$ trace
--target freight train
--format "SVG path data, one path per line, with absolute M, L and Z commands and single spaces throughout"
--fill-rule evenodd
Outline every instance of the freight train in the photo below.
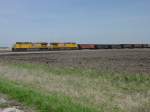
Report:
M 79 44 L 72 42 L 61 43 L 55 42 L 51 43 L 41 42 L 36 43 L 28 42 L 17 42 L 13 45 L 12 50 L 13 51 L 44 51 L 59 50 L 75 50 L 90 49 L 94 49 L 92 50 L 97 49 L 125 49 L 129 48 L 127 49 L 140 48 L 150 48 L 150 44 Z

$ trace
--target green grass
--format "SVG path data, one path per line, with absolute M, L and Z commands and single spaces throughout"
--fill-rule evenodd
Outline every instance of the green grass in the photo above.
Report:
M 102 112 L 149 112 L 150 108 L 150 75 L 146 74 L 134 74 L 120 73 L 116 73 L 109 71 L 99 71 L 90 69 L 72 68 L 61 68 L 49 67 L 46 65 L 24 64 L 0 64 L 0 68 L 1 78 L 6 80 L 1 80 L 0 82 L 4 87 L 0 86 L 0 91 L 2 91 L 16 99 L 32 107 L 36 107 L 40 111 L 44 112 L 48 112 L 48 109 L 53 109 L 50 111 L 55 112 L 97 112 L 95 111 Z M 21 96 L 24 97 L 15 96 L 19 90 Z M 42 111 L 43 107 L 46 110 Z M 29 98 L 33 96 L 36 98 Z M 5 85 L 9 85 L 6 88 Z M 9 87 L 14 87 L 12 88 Z
M 7 104 L 0 104 L 0 108 L 6 108 L 10 106 Z
M 47 95 L 43 94 L 36 90 L 33 90 L 33 88 L 26 87 L 22 85 L 18 85 L 18 84 L 4 79 L 0 79 L 0 91 L 3 93 L 8 95 L 12 98 L 16 99 L 16 100 L 25 104 L 29 106 L 34 107 L 40 112 L 96 112 L 96 110 L 91 108 L 85 107 L 81 105 L 73 103 L 70 98 L 63 96 L 62 96 L 55 94 Z
M 58 75 L 71 75 L 82 76 L 90 78 L 94 78 L 103 79 L 109 81 L 110 81 L 113 86 L 120 87 L 117 89 L 122 89 L 126 91 L 135 92 L 145 91 L 145 92 L 150 89 L 150 75 L 146 74 L 136 73 L 138 74 L 121 73 L 116 73 L 109 71 L 99 71 L 90 69 L 74 68 L 55 68 L 57 67 L 51 68 L 43 64 L 38 66 L 34 64 L 14 64 L 11 66 L 14 66 L 20 69 L 24 68 L 30 70 L 36 70 L 43 71 L 47 73 Z

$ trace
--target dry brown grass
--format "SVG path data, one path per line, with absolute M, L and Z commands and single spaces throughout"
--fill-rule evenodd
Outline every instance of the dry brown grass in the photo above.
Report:
M 31 86 L 40 90 L 40 91 L 44 91 L 48 93 L 57 93 L 65 95 L 71 97 L 75 102 L 79 102 L 83 104 L 83 105 L 87 105 L 101 109 L 104 108 L 103 110 L 107 112 L 112 111 L 138 112 L 148 112 L 150 104 L 150 89 L 145 91 L 135 91 L 131 92 L 120 89 L 118 86 L 114 86 L 112 82 L 106 78 L 98 77 L 91 77 L 85 74 L 93 75 L 91 71 L 86 71 L 80 75 L 80 72 L 76 72 L 75 74 L 67 74 L 67 72 L 59 74 L 52 71 L 48 71 L 42 68 L 36 69 L 38 68 L 19 67 L 19 66 L 4 64 L 0 64 L 0 76 L 5 78 L 11 80 Z M 123 83 L 119 83 L 125 86 L 127 86 Z

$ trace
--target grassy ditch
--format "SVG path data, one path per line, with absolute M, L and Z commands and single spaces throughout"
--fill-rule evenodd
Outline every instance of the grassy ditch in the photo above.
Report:
M 33 90 L 33 88 L 26 87 L 22 85 L 20 85 L 11 81 L 6 80 L 4 79 L 0 79 L 0 92 L 1 92 L 8 95 L 12 98 L 16 99 L 16 100 L 25 104 L 29 106 L 34 107 L 40 112 L 96 112 L 96 110 L 88 108 L 78 104 L 73 103 L 68 97 L 58 95 L 54 94 L 48 95 L 43 94 L 36 90 Z
M 89 70 L 77 68 L 53 68 L 46 65 L 24 64 L 0 64 L 0 75 L 2 79 L 6 79 L 0 81 L 0 91 L 5 93 L 22 102 L 32 107 L 36 107 L 38 111 L 45 112 L 97 112 L 95 111 L 102 112 L 149 112 L 150 108 L 150 75 L 146 74 L 135 74 L 117 73 L 105 71 L 100 71 L 88 69 Z M 20 94 L 21 92 L 21 97 L 17 95 L 19 90 Z

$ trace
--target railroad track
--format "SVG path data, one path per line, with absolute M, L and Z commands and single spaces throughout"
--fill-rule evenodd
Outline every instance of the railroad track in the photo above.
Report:
M 89 49 L 85 49 L 85 50 L 52 50 L 52 51 L 24 51 L 24 52 L 21 51 L 21 52 L 12 52 L 12 51 L 5 51 L 5 52 L 0 52 L 0 55 L 17 55 L 18 54 L 18 55 L 21 55 L 21 54 L 49 54 L 49 53 L 64 53 L 64 52 L 84 52 L 84 51 L 89 51 L 92 52 L 93 51 L 93 52 L 98 50 L 89 50 Z M 101 49 L 101 51 L 106 51 L 106 49 Z M 112 50 L 112 49 L 107 49 L 107 50 Z M 113 50 L 114 50 L 114 49 Z
M 63 50 L 59 51 L 33 51 L 19 52 L 14 52 L 10 51 L 4 52 L 0 52 L 0 55 L 16 55 L 19 54 L 17 55 L 26 54 L 44 54 L 55 53 L 59 53 L 63 52 L 61 53 L 66 52 L 81 52 L 81 50 Z M 84 50 L 87 51 L 96 51 L 94 50 Z M 84 51 L 83 49 L 82 51 Z
M 102 51 L 137 51 L 135 50 L 140 51 L 142 50 L 137 48 L 135 49 L 103 49 L 95 50 L 97 49 L 93 50 L 86 49 L 82 50 L 65 50 L 51 51 L 30 51 L 18 52 L 6 51 L 0 52 L 0 56 L 5 55 L 16 55 L 19 54 L 17 55 L 28 54 L 42 54 L 57 53 L 72 52 L 83 52 L 87 51 L 91 52 Z M 149 48 L 143 48 L 145 49 L 141 49 L 144 51 L 149 51 Z
M 9 52 L 0 52 L 0 55 L 14 55 L 14 54 L 16 55 L 17 54 L 19 55 L 19 54 L 41 54 L 41 53 L 44 53 L 45 54 L 45 53 L 52 53 L 52 52 L 62 52 L 62 51 L 34 51 L 34 52 L 11 52 L 10 50 Z M 64 52 L 64 51 L 63 51 Z

